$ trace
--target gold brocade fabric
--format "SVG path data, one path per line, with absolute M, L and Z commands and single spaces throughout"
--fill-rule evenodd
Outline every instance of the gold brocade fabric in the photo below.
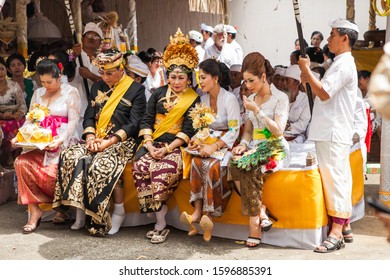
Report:
M 184 120 L 184 117 L 182 117 L 176 122 L 175 122 L 167 132 L 168 133 L 176 135 L 178 133 L 182 131 L 182 124 Z M 156 114 L 154 129 L 157 130 L 159 126 L 160 126 L 162 122 L 166 117 L 165 115 L 161 114 Z
M 241 207 L 242 215 L 247 216 L 256 216 L 260 214 L 262 203 L 262 193 L 264 181 L 265 174 L 263 174 L 257 170 L 245 171 L 247 170 L 238 169 L 234 164 L 230 163 L 229 170 L 228 181 L 240 181 Z
M 83 210 L 88 215 L 86 225 L 87 228 L 91 234 L 104 235 L 111 229 L 111 220 L 108 208 L 112 192 L 120 177 L 128 161 L 133 158 L 135 147 L 134 139 L 130 138 L 125 141 L 116 143 L 107 148 L 103 152 L 92 153 L 87 150 L 86 145 L 78 144 L 71 147 L 65 150 L 61 153 L 58 168 L 58 175 L 54 194 L 53 207 L 58 211 L 64 212 L 68 206 L 73 206 Z

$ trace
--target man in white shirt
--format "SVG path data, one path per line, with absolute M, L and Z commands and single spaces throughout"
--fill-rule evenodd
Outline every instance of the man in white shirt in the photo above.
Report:
M 336 55 L 334 61 L 325 74 L 321 81 L 317 80 L 310 70 L 310 59 L 300 57 L 299 64 L 302 74 L 301 78 L 303 84 L 309 83 L 313 93 L 316 95 L 308 138 L 315 142 L 317 157 L 322 180 L 326 207 L 330 223 L 329 234 L 325 241 L 313 250 L 319 253 L 330 253 L 345 247 L 345 240 L 350 243 L 353 239 L 350 223 L 350 219 L 352 212 L 352 179 L 349 160 L 350 148 L 352 141 L 358 81 L 354 59 L 351 53 L 352 48 L 358 37 L 359 29 L 355 24 L 343 19 L 332 20 L 329 24 L 332 29 L 328 41 L 329 50 Z
M 200 64 L 204 59 L 205 51 L 201 46 L 202 41 L 203 43 L 203 37 L 201 33 L 197 31 L 193 30 L 192 30 L 188 32 L 189 38 L 189 42 L 195 49 L 197 51 L 199 62 Z
M 236 36 L 237 32 L 236 28 L 230 25 L 226 25 L 227 39 L 228 44 L 230 44 L 233 48 L 237 54 L 239 62 L 242 63 L 243 59 L 243 52 L 242 48 L 238 42 L 236 40 Z
M 213 27 L 209 26 L 204 23 L 203 22 L 200 26 L 201 30 L 201 33 L 203 37 L 203 40 L 201 44 L 202 48 L 205 49 L 214 44 L 214 42 L 212 38 L 213 31 Z
M 82 39 L 82 45 L 78 44 L 73 47 L 73 49 L 76 55 L 80 55 L 83 62 L 83 67 L 80 67 L 79 57 L 75 58 L 77 66 L 76 67 L 76 74 L 73 80 L 69 84 L 77 88 L 80 95 L 81 103 L 81 117 L 79 129 L 79 132 L 82 132 L 82 124 L 84 113 L 87 107 L 88 103 L 88 98 L 86 89 L 84 83 L 83 79 L 87 79 L 88 83 L 88 88 L 90 89 L 93 83 L 98 82 L 101 78 L 98 72 L 98 67 L 92 64 L 92 59 L 97 56 L 95 55 L 100 46 L 101 41 L 103 37 L 102 31 L 95 23 L 91 22 L 86 24 L 83 34 Z
M 233 93 L 236 97 L 240 106 L 241 123 L 244 124 L 245 122 L 245 107 L 244 109 L 242 98 L 240 92 L 241 94 L 241 86 L 243 78 L 241 71 L 242 69 L 242 65 L 240 64 L 235 64 L 230 67 L 230 75 L 231 83 L 229 87 L 229 91 Z
M 290 65 L 284 73 L 285 88 L 287 89 L 287 94 L 289 98 L 290 104 L 289 116 L 287 123 L 287 127 L 284 133 L 284 136 L 287 141 L 291 143 L 304 143 L 306 140 L 306 132 L 311 118 L 309 105 L 308 98 L 306 93 L 301 91 L 301 78 L 300 80 L 301 71 L 298 65 Z
M 227 43 L 227 35 L 225 26 L 223 24 L 219 24 L 214 27 L 213 32 L 213 36 L 214 44 L 210 46 L 205 49 L 205 55 L 204 59 L 214 58 L 221 62 L 225 63 L 229 68 L 234 64 L 241 64 L 238 56 L 234 49 L 231 45 Z

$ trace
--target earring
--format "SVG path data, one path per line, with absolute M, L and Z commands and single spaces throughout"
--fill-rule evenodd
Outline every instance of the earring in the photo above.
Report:
M 217 81 L 214 81 L 214 85 L 218 84 L 217 83 Z
M 265 83 L 265 80 L 263 80 L 263 83 Z
M 188 80 L 187 83 L 189 85 L 191 85 L 191 81 Z

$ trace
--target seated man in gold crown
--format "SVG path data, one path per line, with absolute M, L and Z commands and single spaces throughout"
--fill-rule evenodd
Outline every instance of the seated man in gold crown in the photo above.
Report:
M 188 42 L 188 36 L 184 37 L 179 28 L 175 36 L 171 39 L 163 57 L 163 63 L 167 70 L 168 85 L 160 87 L 153 93 L 148 102 L 147 111 L 141 122 L 139 136 L 143 137 L 143 145 L 137 152 L 133 166 L 133 173 L 135 185 L 137 189 L 141 213 L 148 213 L 148 215 L 156 215 L 157 222 L 153 230 L 149 231 L 146 235 L 153 243 L 160 243 L 164 242 L 169 231 L 166 227 L 165 216 L 168 210 L 166 203 L 178 185 L 183 173 L 183 159 L 180 148 L 187 145 L 191 137 L 195 134 L 189 112 L 200 99 L 192 88 L 192 71 L 197 67 L 198 59 L 196 51 Z
M 72 229 L 82 229 L 85 224 L 91 234 L 105 235 L 106 233 L 113 234 L 117 232 L 125 216 L 123 201 L 123 188 L 121 175 L 128 161 L 132 159 L 136 148 L 135 139 L 138 135 L 140 121 L 145 110 L 146 102 L 143 86 L 124 74 L 123 55 L 116 50 L 111 49 L 98 55 L 95 62 L 98 66 L 102 80 L 94 84 L 91 89 L 91 94 L 84 117 L 84 129 L 82 137 L 86 140 L 86 144 L 78 144 L 67 149 L 61 153 L 53 206 L 57 211 L 65 212 L 68 205 L 77 207 L 76 222 L 72 225 Z M 114 207 L 112 220 L 108 211 L 110 198 L 113 192 Z M 87 222 L 84 218 L 87 213 Z

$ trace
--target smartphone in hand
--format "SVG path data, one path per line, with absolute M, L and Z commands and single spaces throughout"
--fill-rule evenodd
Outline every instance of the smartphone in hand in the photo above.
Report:
M 371 197 L 367 197 L 366 201 L 367 201 L 368 204 L 376 210 L 380 212 L 387 213 L 385 214 L 390 214 L 390 207 L 387 206 L 381 202 L 377 199 L 375 199 Z

